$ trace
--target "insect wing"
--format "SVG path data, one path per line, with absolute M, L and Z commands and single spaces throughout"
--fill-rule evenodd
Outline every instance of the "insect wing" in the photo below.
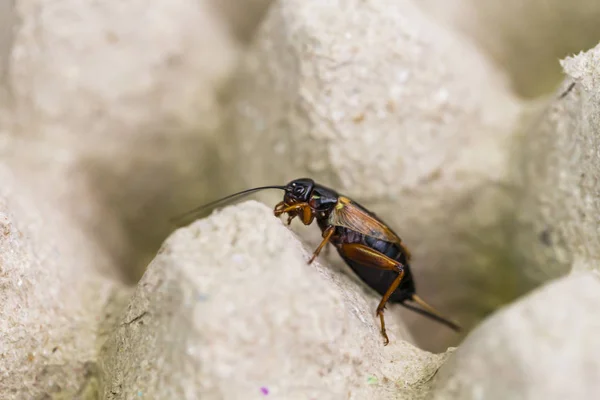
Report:
M 355 231 L 365 235 L 389 242 L 397 243 L 401 243 L 401 239 L 383 223 L 352 202 L 342 198 L 328 219 L 331 225 L 341 226 Z

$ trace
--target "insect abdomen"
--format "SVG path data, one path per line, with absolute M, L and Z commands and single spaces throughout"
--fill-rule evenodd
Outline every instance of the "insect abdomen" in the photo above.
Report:
M 402 248 L 398 244 L 367 236 L 343 227 L 337 227 L 338 240 L 335 244 L 338 249 L 338 253 L 357 275 L 361 279 L 369 286 L 376 290 L 379 294 L 383 295 L 397 276 L 398 272 L 382 270 L 369 266 L 364 266 L 344 256 L 339 250 L 339 245 L 346 243 L 359 243 L 369 247 L 401 263 L 405 266 L 404 271 L 405 275 L 399 287 L 389 299 L 393 302 L 400 302 L 405 300 L 415 293 L 415 288 L 411 271 Z

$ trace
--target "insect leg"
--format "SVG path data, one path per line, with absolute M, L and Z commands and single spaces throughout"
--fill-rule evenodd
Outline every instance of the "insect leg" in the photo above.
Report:
M 284 213 L 283 212 L 282 210 L 287 207 L 287 205 L 284 201 L 280 201 L 282 202 L 277 203 L 274 208 L 274 215 L 277 217 Z M 294 218 L 298 215 L 296 214 L 298 213 L 290 211 L 288 214 L 287 225 L 289 226 Z
M 298 215 L 296 214 L 291 212 L 289 213 L 288 214 L 287 225 L 289 226 L 294 218 Z
M 274 209 L 274 213 L 277 217 L 285 213 L 289 213 L 288 222 L 288 226 L 293 218 L 297 216 L 299 212 L 301 212 L 302 222 L 306 225 L 310 225 L 314 219 L 314 214 L 312 209 L 307 202 L 288 205 L 282 202 L 281 202 L 276 205 Z
M 344 256 L 365 266 L 386 270 L 391 270 L 399 273 L 403 272 L 404 266 L 399 262 L 388 257 L 374 249 L 364 245 L 356 243 L 350 244 L 343 244 L 339 247 Z
M 323 233 L 324 238 L 320 244 L 314 252 L 311 258 L 307 264 L 311 264 L 331 238 L 335 231 L 335 227 L 333 226 L 329 226 Z
M 313 221 L 315 217 L 315 215 L 312 208 L 308 205 L 303 208 L 302 220 L 303 224 L 308 225 L 310 225 Z
M 293 205 L 288 205 L 282 202 L 280 202 L 275 206 L 274 211 L 275 215 L 278 216 L 282 214 L 300 210 L 304 209 L 306 207 L 310 207 L 307 202 L 292 204 Z
M 389 298 L 395 291 L 398 287 L 404 275 L 404 271 L 401 272 L 395 279 L 385 293 L 380 302 L 378 306 L 376 311 L 376 315 L 379 316 L 381 324 L 381 332 L 384 337 L 385 341 L 384 345 L 386 345 L 390 342 L 386 332 L 384 319 L 383 312 L 386 304 Z
M 376 310 L 376 315 L 380 318 L 381 326 L 381 332 L 385 340 L 385 346 L 390 342 L 386 332 L 383 312 L 386 304 L 390 297 L 398 287 L 404 276 L 404 266 L 399 262 L 390 258 L 379 252 L 371 248 L 361 244 L 353 243 L 355 244 L 342 244 L 341 249 L 344 256 L 365 266 L 370 267 L 398 272 L 398 276 L 394 280 L 382 298 Z
M 277 211 L 285 207 L 286 205 L 284 201 L 280 201 L 282 202 L 277 203 L 274 208 L 274 212 L 279 212 Z

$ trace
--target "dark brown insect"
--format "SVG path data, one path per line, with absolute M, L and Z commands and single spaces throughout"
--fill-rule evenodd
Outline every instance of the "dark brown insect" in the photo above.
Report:
M 189 212 L 196 213 L 223 202 L 261 190 L 270 189 L 280 189 L 285 191 L 283 200 L 274 207 L 275 216 L 286 214 L 288 226 L 296 216 L 304 225 L 310 225 L 315 219 L 322 232 L 323 240 L 314 252 L 308 263 L 311 264 L 328 242 L 335 246 L 342 258 L 358 276 L 364 282 L 383 296 L 375 312 L 381 323 L 381 332 L 387 345 L 389 341 L 386 331 L 383 313 L 387 302 L 399 303 L 405 307 L 444 324 L 455 330 L 460 330 L 458 325 L 442 316 L 417 295 L 409 264 L 411 256 L 399 236 L 374 214 L 354 201 L 329 188 L 318 184 L 308 178 L 300 178 L 292 181 L 284 186 L 268 186 L 251 189 L 236 193 Z

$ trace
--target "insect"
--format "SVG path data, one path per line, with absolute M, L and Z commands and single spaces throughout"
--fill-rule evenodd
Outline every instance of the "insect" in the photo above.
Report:
M 284 191 L 283 200 L 274 207 L 274 216 L 287 215 L 287 225 L 297 218 L 305 225 L 311 225 L 315 220 L 322 233 L 322 241 L 313 253 L 308 263 L 312 263 L 324 247 L 329 243 L 335 247 L 341 257 L 361 280 L 381 295 L 381 300 L 376 310 L 376 316 L 380 318 L 381 331 L 385 346 L 390 342 L 385 328 L 384 311 L 387 302 L 396 303 L 439 322 L 457 331 L 461 328 L 455 323 L 444 317 L 417 295 L 415 285 L 410 267 L 411 254 L 398 235 L 373 213 L 349 198 L 308 178 L 294 179 L 284 186 L 266 186 L 245 190 L 225 197 L 190 211 L 179 218 L 199 212 L 227 201 L 259 191 L 270 189 L 279 189 Z

